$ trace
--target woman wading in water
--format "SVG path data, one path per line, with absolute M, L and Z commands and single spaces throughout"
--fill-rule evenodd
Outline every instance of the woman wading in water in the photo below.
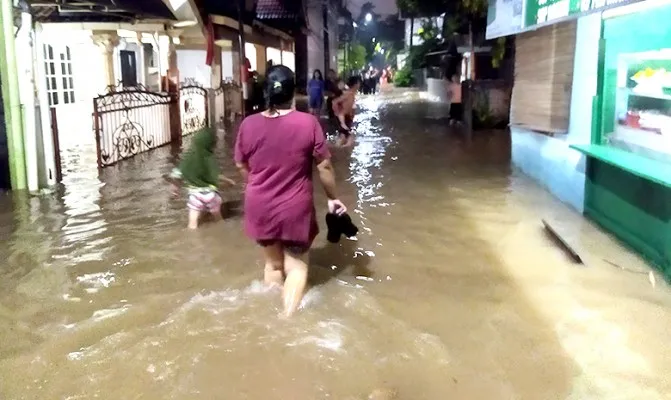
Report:
M 265 82 L 268 110 L 246 118 L 240 126 L 235 147 L 235 162 L 247 184 L 245 193 L 244 222 L 247 235 L 262 247 L 265 259 L 264 279 L 267 286 L 283 287 L 284 315 L 290 316 L 297 310 L 304 295 L 308 276 L 307 253 L 318 232 L 314 203 L 312 177 L 313 165 L 317 165 L 320 181 L 327 195 L 329 212 L 340 214 L 346 212 L 346 207 L 338 200 L 334 173 L 327 144 L 318 120 L 312 115 L 294 110 L 295 76 L 288 67 L 279 65 L 269 68 Z

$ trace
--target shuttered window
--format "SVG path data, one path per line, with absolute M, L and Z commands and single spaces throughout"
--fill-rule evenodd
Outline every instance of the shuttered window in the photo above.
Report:
M 575 20 L 542 28 L 538 30 L 519 34 L 516 39 L 515 68 L 515 78 L 511 102 L 511 124 L 540 132 L 552 134 L 568 132 L 571 89 L 573 74 L 577 24 Z

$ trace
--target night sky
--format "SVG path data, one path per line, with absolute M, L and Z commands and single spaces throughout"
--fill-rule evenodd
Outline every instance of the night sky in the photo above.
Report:
M 370 0 L 375 6 L 375 12 L 379 14 L 392 14 L 397 13 L 396 0 Z M 348 7 L 354 16 L 358 15 L 362 4 L 369 0 L 347 0 Z

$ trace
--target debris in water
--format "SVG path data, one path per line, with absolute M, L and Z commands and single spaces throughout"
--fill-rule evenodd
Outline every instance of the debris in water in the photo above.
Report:
M 652 274 L 652 271 L 638 270 L 636 269 L 626 268 L 618 264 L 607 259 L 603 259 L 603 262 L 604 261 L 612 266 L 627 272 L 641 274 L 648 274 L 648 273 Z M 654 279 L 654 274 L 652 278 L 649 279 L 655 280 Z
M 651 284 L 654 289 L 656 286 L 656 279 L 653 272 L 651 271 L 649 271 L 648 277 Z
M 560 244 L 563 249 L 568 252 L 571 257 L 575 262 L 580 264 L 584 264 L 579 254 L 570 246 L 566 240 L 562 238 L 556 230 L 544 219 L 542 221 L 547 232 L 549 232 L 556 242 Z
M 359 280 L 370 282 L 374 281 L 374 279 L 369 277 L 363 276 L 357 276 L 356 279 Z

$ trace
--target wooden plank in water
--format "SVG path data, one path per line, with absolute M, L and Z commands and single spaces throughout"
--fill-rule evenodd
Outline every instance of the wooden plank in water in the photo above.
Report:
M 555 240 L 556 242 L 560 244 L 563 249 L 567 252 L 574 262 L 584 265 L 583 261 L 579 254 L 570 245 L 566 240 L 562 238 L 560 234 L 544 219 L 541 220 L 545 228 Z

